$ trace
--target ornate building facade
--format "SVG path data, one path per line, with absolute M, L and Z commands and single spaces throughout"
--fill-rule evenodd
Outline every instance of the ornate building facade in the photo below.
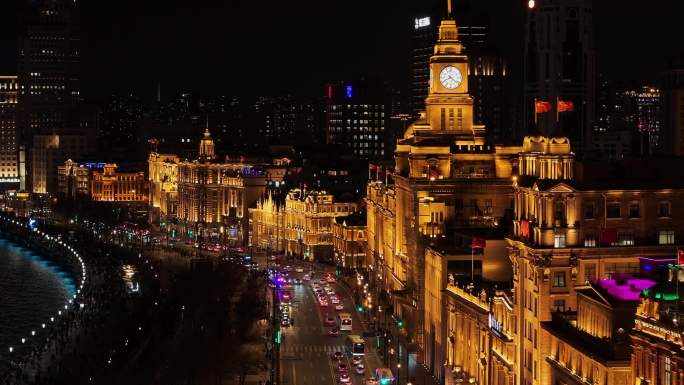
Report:
M 102 171 L 93 171 L 91 185 L 91 198 L 95 201 L 126 202 L 146 202 L 149 200 L 148 195 L 148 185 L 143 171 L 135 172 L 125 172 L 117 171 L 118 166 L 115 164 L 105 164 Z
M 148 185 L 143 171 L 120 171 L 118 164 L 92 163 L 84 163 L 80 164 L 69 159 L 64 164 L 57 167 L 58 185 L 58 193 L 65 198 L 73 199 L 86 197 L 94 201 L 119 202 L 148 202 Z
M 334 252 L 334 241 L 333 230 L 335 218 L 347 216 L 359 210 L 358 202 L 336 202 L 334 196 L 323 191 L 309 191 L 298 189 L 292 189 L 286 196 L 284 202 L 277 202 L 270 194 L 264 199 L 258 201 L 255 208 L 249 209 L 250 236 L 249 245 L 254 247 L 300 256 L 308 260 L 333 260 Z
M 366 247 L 366 212 L 357 212 L 346 216 L 336 217 L 333 223 L 333 242 L 335 259 L 336 265 L 345 268 L 350 268 L 363 269 L 369 265 L 367 258 Z
M 520 384 L 546 384 L 565 381 L 580 372 L 580 384 L 586 377 L 599 384 L 626 383 L 630 374 L 592 357 L 620 357 L 600 354 L 583 348 L 582 340 L 557 333 L 548 324 L 561 312 L 571 312 L 579 320 L 578 307 L 582 301 L 578 296 L 580 289 L 595 281 L 640 273 L 640 256 L 659 258 L 676 255 L 676 245 L 684 230 L 683 191 L 675 181 L 667 182 L 646 180 L 646 176 L 630 175 L 627 179 L 608 176 L 592 178 L 590 170 L 574 163 L 567 140 L 527 138 L 524 145 L 525 153 L 520 155 L 519 174 L 515 180 L 515 211 L 512 236 L 508 238 L 513 269 L 513 286 L 515 294 L 515 314 L 520 330 L 517 336 L 517 376 Z M 593 327 L 584 331 L 597 338 L 615 338 Z M 576 353 L 557 355 L 561 345 Z M 570 377 L 562 373 L 573 373 Z
M 150 199 L 153 209 L 159 211 L 160 217 L 172 218 L 177 224 L 182 237 L 197 240 L 223 241 L 235 244 L 242 244 L 247 240 L 248 222 L 248 208 L 254 206 L 265 191 L 268 176 L 267 166 L 246 163 L 241 160 L 233 162 L 217 162 L 213 139 L 206 129 L 200 142 L 198 156 L 194 160 L 180 159 L 177 155 L 152 153 L 148 157 L 150 189 Z
M 517 155 L 522 148 L 495 146 L 487 143 L 484 126 L 473 124 L 473 100 L 468 89 L 468 57 L 463 54 L 456 21 L 450 17 L 441 22 L 437 40 L 430 62 L 430 77 L 428 95 L 425 101 L 426 109 L 397 142 L 395 153 L 395 172 L 389 177 L 370 181 L 367 188 L 368 253 L 384 296 L 391 298 L 393 315 L 405 321 L 405 327 L 398 331 L 404 347 L 415 346 L 414 363 L 424 361 L 420 354 L 425 349 L 423 318 L 424 314 L 425 248 L 429 241 L 458 229 L 496 229 L 512 209 L 512 192 L 511 178 L 517 166 Z
M 631 375 L 630 383 L 638 385 L 649 384 L 675 385 L 684 383 L 684 341 L 682 337 L 683 329 L 680 322 L 683 307 L 677 289 L 677 280 L 682 281 L 681 274 L 671 274 L 668 281 L 644 292 L 637 310 L 634 328 L 630 336 L 632 343 L 631 368 Z M 671 273 L 679 270 L 672 269 Z

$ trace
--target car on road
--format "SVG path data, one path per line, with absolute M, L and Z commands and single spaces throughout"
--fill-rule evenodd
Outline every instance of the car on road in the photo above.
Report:
M 331 355 L 332 359 L 334 359 L 341 360 L 344 356 L 343 352 L 337 351 Z
M 363 358 L 359 356 L 354 356 L 352 360 L 353 365 L 355 365 L 355 366 L 363 363 Z
M 378 385 L 378 382 L 376 378 L 375 377 L 371 377 L 367 379 L 366 378 L 364 385 Z
M 330 301 L 334 304 L 339 304 L 339 298 L 335 296 L 331 296 Z
M 338 303 L 337 305 L 336 303 L 335 310 L 340 311 L 344 310 L 344 305 L 340 303 Z
M 320 304 L 321 307 L 325 307 L 329 306 L 329 304 L 327 300 L 323 301 L 321 301 Z
M 339 330 L 337 328 L 333 328 L 328 331 L 328 335 L 332 337 L 336 337 L 339 336 Z
M 337 370 L 338 372 L 342 372 L 344 373 L 348 372 L 349 368 L 347 364 L 343 362 L 339 362 L 341 363 L 338 363 Z
M 312 278 L 308 275 L 304 275 L 303 278 L 304 281 L 308 281 Z
M 363 375 L 365 374 L 366 370 L 365 365 L 362 363 L 355 366 L 355 370 L 356 374 Z
M 305 270 L 301 267 L 297 267 L 295 271 L 299 273 L 303 273 L 304 271 Z
M 302 284 L 302 280 L 298 278 L 297 277 L 294 281 L 294 282 L 296 285 L 300 285 Z
M 351 382 L 351 379 L 347 373 L 341 373 L 339 376 L 339 381 L 347 384 Z
M 291 271 L 292 269 L 293 268 L 289 265 L 286 265 L 284 268 L 285 271 Z
M 325 325 L 328 326 L 336 325 L 336 321 L 335 318 L 331 317 L 327 317 L 324 322 L 325 322 Z

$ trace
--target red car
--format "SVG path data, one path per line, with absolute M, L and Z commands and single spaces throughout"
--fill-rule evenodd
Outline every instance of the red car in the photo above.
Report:
M 331 317 L 327 317 L 325 320 L 325 325 L 328 326 L 332 326 L 336 325 L 336 321 L 335 319 Z
M 349 383 L 352 381 L 347 373 L 341 373 L 338 378 L 340 382 L 345 383 Z
M 348 366 L 346 363 L 340 362 L 337 367 L 338 372 L 344 373 L 348 372 Z
M 328 335 L 332 337 L 336 337 L 339 336 L 339 330 L 337 328 L 333 328 L 328 331 Z

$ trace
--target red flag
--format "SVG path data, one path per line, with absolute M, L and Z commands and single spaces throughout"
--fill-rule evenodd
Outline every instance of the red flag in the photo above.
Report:
M 472 239 L 471 248 L 485 248 L 486 246 L 486 241 L 484 238 L 474 237 Z
M 570 112 L 575 110 L 573 101 L 566 101 L 559 99 L 557 101 L 557 110 L 559 113 L 564 112 Z
M 240 158 L 240 162 L 243 163 L 245 162 L 245 157 L 241 155 Z
M 616 242 L 617 242 L 617 230 L 613 228 L 605 228 L 602 230 L 601 239 L 601 244 L 604 245 L 610 245 Z
M 550 102 L 542 100 L 535 100 L 535 114 L 546 113 L 551 111 L 551 106 Z
M 429 175 L 430 179 L 438 179 L 440 175 L 438 170 L 434 169 L 431 169 Z
M 519 232 L 521 237 L 528 238 L 529 238 L 530 229 L 529 227 L 529 223 L 527 220 L 523 219 L 521 219 L 520 222 L 520 230 Z
M 374 170 L 378 167 L 377 166 L 371 163 L 369 163 L 369 170 Z
M 679 249 L 678 247 L 677 253 L 677 257 L 678 265 L 684 265 L 684 249 Z

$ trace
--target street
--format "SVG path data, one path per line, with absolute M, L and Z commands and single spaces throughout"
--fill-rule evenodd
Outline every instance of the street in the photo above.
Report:
M 280 362 L 282 384 L 302 385 L 333 384 L 338 384 L 338 360 L 331 357 L 337 351 L 345 353 L 344 357 L 339 361 L 347 364 L 352 384 L 363 384 L 362 378 L 368 378 L 374 375 L 375 369 L 380 366 L 381 362 L 375 351 L 375 337 L 366 338 L 365 347 L 366 351 L 364 361 L 366 372 L 363 376 L 355 373 L 350 354 L 345 351 L 345 343 L 348 334 L 363 335 L 363 328 L 360 315 L 355 309 L 351 293 L 347 287 L 338 281 L 330 285 L 344 305 L 344 312 L 352 314 L 352 332 L 341 332 L 339 336 L 333 337 L 328 335 L 328 330 L 332 328 L 324 326 L 324 321 L 327 316 L 334 317 L 339 313 L 331 302 L 327 307 L 320 307 L 311 286 L 311 281 L 303 281 L 302 284 L 293 285 L 292 318 L 294 326 L 282 327 L 281 364 Z M 318 266 L 314 279 L 319 279 L 323 272 Z M 293 268 L 292 277 L 302 278 L 305 273 L 296 273 Z M 304 272 L 309 271 L 308 266 Z

